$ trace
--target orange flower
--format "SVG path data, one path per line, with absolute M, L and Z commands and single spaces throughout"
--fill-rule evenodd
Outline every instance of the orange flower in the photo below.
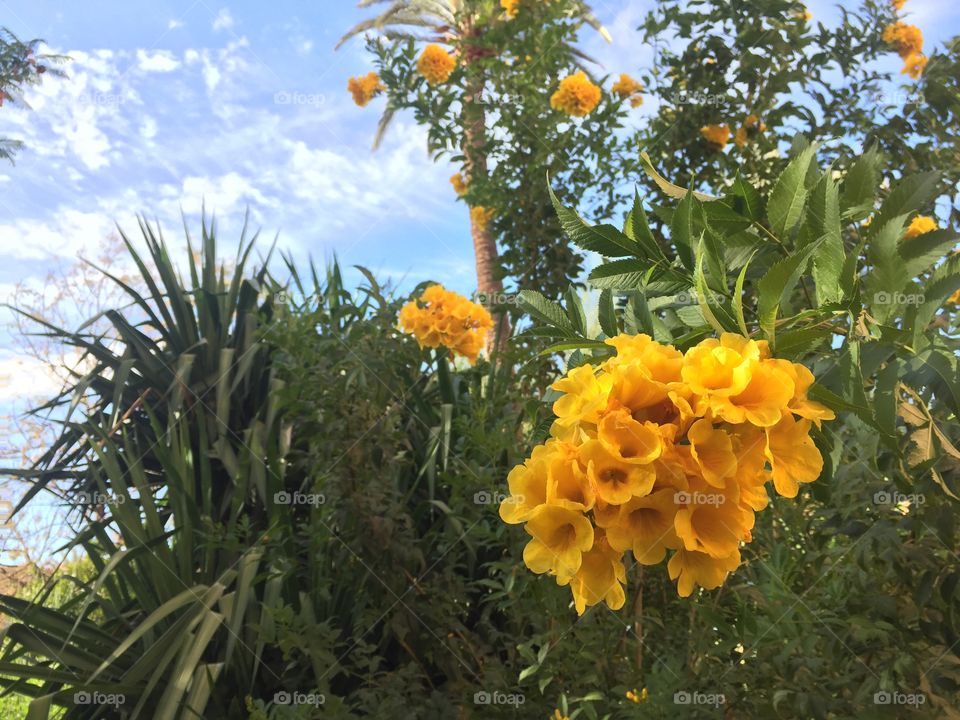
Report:
M 712 124 L 701 127 L 700 132 L 701 135 L 711 149 L 721 152 L 729 141 L 731 133 L 729 127 L 725 124 Z
M 904 23 L 900 21 L 896 21 L 885 28 L 882 35 L 884 42 L 893 45 L 901 58 L 906 59 L 911 55 L 922 52 L 923 39 L 922 32 L 918 27 Z
M 436 44 L 430 44 L 425 47 L 417 63 L 417 70 L 427 81 L 431 85 L 436 85 L 446 82 L 456 67 L 456 59 L 440 46 Z
M 561 80 L 558 90 L 552 96 L 550 101 L 551 107 L 574 117 L 584 117 L 593 111 L 599 103 L 602 94 L 600 88 L 591 82 L 583 71 L 580 71 Z
M 927 57 L 921 53 L 914 53 L 905 58 L 905 63 L 900 74 L 906 74 L 912 79 L 916 80 L 920 78 L 924 71 L 928 62 Z
M 360 107 L 364 107 L 376 96 L 386 90 L 377 73 L 371 71 L 366 76 L 358 77 L 351 77 L 348 81 L 347 87 L 352 96 L 355 103 Z

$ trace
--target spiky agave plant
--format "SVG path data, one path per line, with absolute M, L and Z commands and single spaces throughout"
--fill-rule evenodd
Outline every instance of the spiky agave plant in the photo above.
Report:
M 131 717 L 173 718 L 242 715 L 242 693 L 217 694 L 217 687 L 253 688 L 265 670 L 263 647 L 251 624 L 264 620 L 254 583 L 262 553 L 261 539 L 278 507 L 266 500 L 283 489 L 284 437 L 275 402 L 281 384 L 272 373 L 269 334 L 274 312 L 266 260 L 247 275 L 256 236 L 248 239 L 246 225 L 231 269 L 217 262 L 215 224 L 204 221 L 197 255 L 187 234 L 189 278 L 184 281 L 158 228 L 143 220 L 139 225 L 147 250 L 143 254 L 126 235 L 122 237 L 148 291 L 143 294 L 116 277 L 131 301 L 127 308 L 106 310 L 107 329 L 92 333 L 92 320 L 71 332 L 34 317 L 48 335 L 79 350 L 86 372 L 76 372 L 76 381 L 39 409 L 61 425 L 59 436 L 33 468 L 3 471 L 32 483 L 18 511 L 43 490 L 56 490 L 80 517 L 80 528 L 65 547 L 89 556 L 98 574 L 90 583 L 74 579 L 82 591 L 60 608 L 44 607 L 45 591 L 32 602 L 0 595 L 0 610 L 17 620 L 7 630 L 0 660 L 0 683 L 9 691 L 31 696 L 30 718 L 46 718 L 59 705 L 67 718 L 111 717 L 121 710 Z

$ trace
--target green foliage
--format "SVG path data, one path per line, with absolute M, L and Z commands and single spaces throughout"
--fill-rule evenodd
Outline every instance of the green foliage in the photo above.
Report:
M 25 86 L 40 84 L 45 73 L 64 75 L 56 66 L 68 58 L 47 54 L 37 54 L 37 50 L 42 41 L 36 39 L 25 42 L 20 40 L 5 28 L 0 27 L 0 108 L 6 103 L 23 103 L 22 92 Z M 15 155 L 22 147 L 21 141 L 0 136 L 0 159 L 6 159 L 12 163 Z

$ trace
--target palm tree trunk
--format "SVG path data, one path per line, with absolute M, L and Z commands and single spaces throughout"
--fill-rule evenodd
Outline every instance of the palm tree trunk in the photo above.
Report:
M 484 84 L 482 78 L 477 78 L 466 90 L 463 102 L 463 113 L 465 133 L 463 150 L 466 178 L 468 182 L 487 176 L 486 139 L 486 116 L 483 101 Z M 495 239 L 486 223 L 479 223 L 471 213 L 471 233 L 474 247 L 478 294 L 486 300 L 486 304 L 504 306 L 503 285 L 500 275 L 499 254 Z M 499 334 L 499 350 L 505 349 L 510 333 L 510 323 L 508 313 L 500 310 L 497 326 L 488 343 L 488 351 L 492 350 L 493 338 Z

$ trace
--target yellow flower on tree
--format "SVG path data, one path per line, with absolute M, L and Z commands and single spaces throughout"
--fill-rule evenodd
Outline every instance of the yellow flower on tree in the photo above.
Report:
M 547 488 L 549 465 L 554 456 L 553 448 L 548 443 L 534 448 L 531 456 L 522 464 L 515 466 L 510 472 L 507 479 L 510 495 L 502 501 L 499 510 L 500 517 L 508 524 L 517 524 L 525 522 L 537 508 L 547 502 Z
M 348 90 L 351 94 L 355 103 L 360 107 L 364 107 L 375 97 L 386 90 L 377 73 L 371 71 L 365 76 L 349 78 L 347 86 Z
M 922 52 L 923 40 L 922 32 L 918 27 L 897 21 L 885 27 L 882 36 L 883 41 L 893 46 L 903 60 L 914 54 Z
M 938 229 L 938 226 L 934 218 L 928 216 L 918 215 L 912 219 L 904 235 L 904 239 L 911 239 L 918 236 Z
M 526 522 L 533 539 L 524 552 L 525 563 L 536 572 L 555 574 L 558 584 L 570 584 L 578 614 L 601 601 L 616 609 L 625 603 L 622 555 L 630 551 L 639 564 L 654 565 L 669 557 L 668 570 L 681 596 L 689 596 L 697 585 L 707 589 L 718 587 L 740 562 L 740 545 L 751 541 L 755 514 L 769 505 L 768 482 L 783 496 L 795 497 L 800 484 L 816 480 L 824 462 L 810 435 L 811 426 L 833 418 L 833 411 L 806 397 L 815 378 L 804 366 L 772 357 L 769 343 L 726 332 L 718 338 L 710 338 L 682 353 L 645 335 L 619 335 L 605 341 L 617 353 L 596 366 L 584 364 L 570 370 L 550 387 L 561 395 L 554 403 L 555 418 L 549 439 L 507 477 L 511 496 L 501 505 L 500 515 L 508 523 Z
M 675 501 L 676 489 L 667 487 L 642 497 L 633 497 L 620 507 L 616 522 L 607 527 L 607 538 L 611 547 L 620 552 L 632 551 L 637 562 L 647 565 L 657 564 L 663 560 L 668 548 L 673 549 L 680 547 L 680 541 L 676 534 L 674 526 L 678 506 Z
M 468 185 L 462 173 L 459 172 L 451 176 L 450 182 L 456 194 L 461 197 L 467 193 Z
M 921 77 L 926 67 L 928 60 L 926 56 L 922 53 L 913 53 L 906 57 L 904 65 L 901 70 L 901 74 L 906 74 L 912 79 L 916 80 Z
M 456 67 L 456 59 L 442 47 L 436 44 L 429 44 L 424 49 L 417 63 L 417 70 L 427 81 L 431 85 L 436 85 L 446 82 Z
M 725 124 L 711 124 L 701 127 L 700 134 L 710 148 L 716 151 L 722 151 L 729 141 L 731 133 L 729 127 Z
M 810 421 L 805 419 L 796 420 L 789 414 L 784 416 L 776 426 L 767 429 L 766 455 L 771 465 L 773 484 L 780 495 L 790 498 L 796 497 L 800 483 L 807 483 L 815 481 L 822 470 L 823 462 L 822 456 L 809 435 Z
M 405 332 L 412 333 L 422 348 L 446 347 L 452 352 L 464 356 L 471 363 L 475 362 L 493 325 L 492 317 L 485 307 L 447 289 L 440 285 L 432 285 L 425 290 L 418 301 L 411 301 L 401 308 L 399 319 L 400 328 Z
M 596 530 L 592 548 L 582 555 L 580 567 L 572 577 L 564 577 L 562 583 L 558 577 L 558 584 L 569 584 L 572 592 L 577 613 L 581 616 L 587 607 L 604 602 L 613 610 L 621 609 L 625 603 L 625 595 L 622 584 L 626 582 L 625 570 L 622 560 L 622 554 L 612 549 L 609 545 L 602 530 Z
M 643 86 L 637 81 L 627 74 L 621 74 L 618 79 L 611 88 L 612 92 L 624 100 L 629 99 L 631 106 L 635 108 L 641 106 L 643 102 L 641 94 L 643 90 Z
M 532 537 L 525 547 L 523 554 L 524 562 L 530 570 L 538 574 L 550 573 L 557 576 L 559 585 L 573 576 L 580 568 L 583 554 L 590 550 L 594 541 L 594 529 L 588 518 L 578 511 L 563 506 L 543 504 L 535 510 L 524 527 L 525 531 Z
M 597 106 L 601 98 L 601 89 L 591 82 L 584 71 L 579 71 L 574 74 L 566 77 L 561 81 L 559 87 L 553 94 L 550 101 L 551 107 L 573 117 L 584 117 L 593 111 Z
M 500 5 L 509 19 L 510 18 L 515 18 L 519 11 L 520 0 L 500 0 Z
M 609 451 L 604 444 L 597 440 L 587 440 L 580 448 L 580 462 L 586 469 L 588 478 L 592 484 L 598 497 L 605 502 L 616 505 L 625 504 L 631 497 L 646 495 L 651 491 L 655 478 L 655 470 L 649 465 L 639 465 L 626 462 L 616 454 Z
M 474 227 L 481 233 L 486 231 L 490 223 L 496 217 L 496 211 L 492 208 L 481 206 L 473 206 L 470 210 L 471 221 Z
M 672 556 L 668 564 L 668 572 L 671 579 L 678 581 L 678 594 L 682 597 L 689 597 L 697 584 L 708 590 L 717 588 L 723 583 L 728 574 L 737 568 L 740 563 L 740 554 L 738 549 L 725 558 L 714 558 L 704 553 L 680 549 Z
M 724 429 L 714 427 L 711 422 L 705 419 L 700 419 L 690 427 L 688 434 L 691 455 L 696 462 L 705 481 L 714 487 L 722 488 L 727 485 L 726 479 L 736 473 L 737 465 L 737 458 L 733 451 L 733 445 L 731 437 Z
M 891 0 L 891 4 L 894 9 L 900 11 L 904 6 L 907 0 Z
M 739 502 L 739 487 L 732 482 L 722 489 L 711 486 L 701 479 L 695 479 L 687 491 L 675 493 L 675 498 L 680 506 L 675 517 L 675 532 L 686 550 L 705 553 L 714 558 L 724 558 L 737 550 L 741 541 L 749 538 L 749 532 L 753 526 L 754 517 L 752 512 L 742 507 Z

